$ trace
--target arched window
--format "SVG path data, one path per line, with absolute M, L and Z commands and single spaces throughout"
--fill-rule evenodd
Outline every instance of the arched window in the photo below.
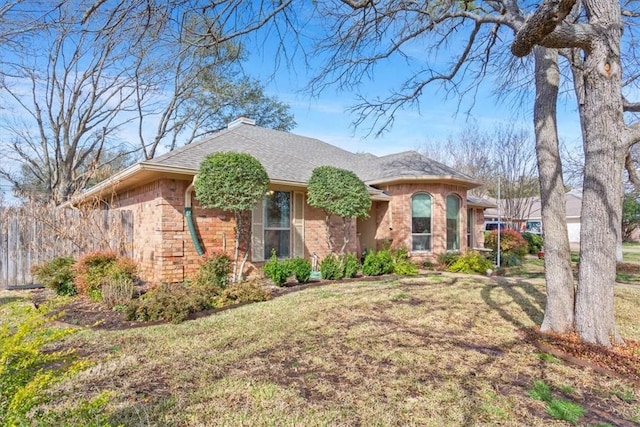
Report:
M 420 193 L 414 195 L 411 201 L 412 223 L 412 251 L 431 251 L 432 217 L 432 197 L 428 194 Z
M 457 195 L 453 194 L 446 197 L 446 228 L 447 230 L 446 249 L 454 251 L 460 250 L 460 211 L 461 203 L 460 199 Z

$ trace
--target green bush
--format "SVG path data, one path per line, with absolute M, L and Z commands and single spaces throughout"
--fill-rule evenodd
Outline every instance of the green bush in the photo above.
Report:
M 470 274 L 476 273 L 485 274 L 489 270 L 493 268 L 493 263 L 477 251 L 469 251 L 459 257 L 451 264 L 446 269 L 448 272 L 456 272 Z
M 438 267 L 445 270 L 459 258 L 461 254 L 458 252 L 443 252 L 445 253 L 440 253 L 437 257 L 437 259 Z
M 397 275 L 410 276 L 417 275 L 419 271 L 418 267 L 411 262 L 409 259 L 408 249 L 404 248 L 398 248 L 393 253 L 394 266 L 393 264 L 393 273 Z
M 277 258 L 275 250 L 272 250 L 271 257 L 268 261 L 266 261 L 263 267 L 263 272 L 275 285 L 280 286 L 284 285 L 291 274 L 290 264 L 288 260 L 280 260 Z
M 127 307 L 125 311 L 126 316 L 129 320 L 146 321 L 162 320 L 177 323 L 184 321 L 190 314 L 215 307 L 215 301 L 222 289 L 211 286 L 191 286 L 184 284 L 163 284 L 158 287 L 149 291 L 138 299 L 134 299 Z
M 87 367 L 89 363 L 77 358 L 72 350 L 51 350 L 51 345 L 78 331 L 77 329 L 54 327 L 50 325 L 61 315 L 51 315 L 47 313 L 55 307 L 45 303 L 38 309 L 16 306 L 8 307 L 0 316 L 0 418 L 4 425 L 32 425 L 26 414 L 33 408 L 48 400 L 47 390 L 54 384 Z
M 370 251 L 366 256 L 362 268 L 363 274 L 367 276 L 376 276 L 394 273 L 394 259 L 390 249 L 384 249 L 379 251 Z
M 194 278 L 193 282 L 195 285 L 202 286 L 213 285 L 224 289 L 227 285 L 229 280 L 229 274 L 231 273 L 232 263 L 230 257 L 224 253 L 216 253 L 204 257 Z
M 320 266 L 321 278 L 329 280 L 338 280 L 343 278 L 344 273 L 344 269 L 339 259 L 333 254 L 330 254 L 322 260 Z
M 74 276 L 73 267 L 75 260 L 70 257 L 61 256 L 55 258 L 50 261 L 32 267 L 31 274 L 44 286 L 55 291 L 59 295 L 75 295 L 77 292 L 74 283 Z
M 133 281 L 137 270 L 135 263 L 130 258 L 118 257 L 114 252 L 106 251 L 100 251 L 86 254 L 78 260 L 74 267 L 75 278 L 74 283 L 78 293 L 89 296 L 91 298 L 98 301 L 102 299 L 101 290 L 101 286 L 105 279 L 121 280 L 128 279 Z
M 525 231 L 522 235 L 528 245 L 528 249 L 530 254 L 536 254 L 543 249 L 543 239 L 540 235 L 526 232 Z
M 344 256 L 342 260 L 343 268 L 343 273 L 344 277 L 349 278 L 355 278 L 361 267 L 360 262 L 355 254 L 349 253 Z
M 298 283 L 306 283 L 309 281 L 312 269 L 311 264 L 308 260 L 303 258 L 298 257 L 290 261 L 289 268 L 295 277 Z

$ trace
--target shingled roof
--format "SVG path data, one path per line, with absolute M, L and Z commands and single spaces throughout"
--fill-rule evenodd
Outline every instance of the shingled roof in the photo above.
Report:
M 231 151 L 248 153 L 257 158 L 265 168 L 271 180 L 306 183 L 316 167 L 330 165 L 350 170 L 357 174 L 365 183 L 372 185 L 392 180 L 411 179 L 438 179 L 447 178 L 475 187 L 478 183 L 468 176 L 426 157 L 415 151 L 409 151 L 381 157 L 370 154 L 355 154 L 317 139 L 256 126 L 245 119 L 239 119 L 227 128 L 199 141 L 172 151 L 155 159 L 144 162 L 144 164 L 191 169 L 195 172 L 206 155 L 217 152 Z

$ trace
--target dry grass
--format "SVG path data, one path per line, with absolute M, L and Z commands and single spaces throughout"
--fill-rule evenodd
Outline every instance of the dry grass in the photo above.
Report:
M 586 411 L 579 424 L 632 425 L 640 420 L 640 395 L 634 383 L 568 364 L 544 355 L 523 340 L 522 329 L 540 324 L 544 305 L 544 286 L 518 280 L 443 275 L 382 282 L 356 282 L 312 288 L 262 303 L 250 305 L 178 325 L 164 325 L 119 331 L 84 331 L 68 342 L 95 360 L 97 365 L 61 386 L 51 407 L 60 412 L 83 397 L 91 397 L 106 389 L 114 392 L 108 408 L 113 424 L 194 426 L 201 425 L 353 426 L 390 425 L 448 426 L 453 425 L 565 425 L 546 414 L 544 403 L 528 396 L 534 381 L 544 380 L 558 397 L 579 403 Z M 639 317 L 640 290 L 618 289 L 619 326 L 623 336 L 640 340 Z

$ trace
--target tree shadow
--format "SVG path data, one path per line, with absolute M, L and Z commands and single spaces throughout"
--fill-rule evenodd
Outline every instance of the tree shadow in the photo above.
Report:
M 504 279 L 496 278 L 494 284 L 486 286 L 481 290 L 481 295 L 486 304 L 498 313 L 501 317 L 520 329 L 528 326 L 507 311 L 503 308 L 504 304 L 497 301 L 492 295 L 494 291 L 499 289 L 508 295 L 515 303 L 519 305 L 528 318 L 537 325 L 541 325 L 544 315 L 544 307 L 546 303 L 546 295 L 542 292 L 533 284 L 522 280 L 518 280 L 514 283 Z

